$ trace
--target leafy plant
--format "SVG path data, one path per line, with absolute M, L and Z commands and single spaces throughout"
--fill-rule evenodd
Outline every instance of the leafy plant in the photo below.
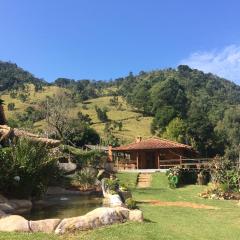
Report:
M 1 168 L 0 174 L 2 179 L 0 187 L 2 191 L 6 193 L 15 197 L 31 198 L 32 197 L 39 197 L 45 192 L 50 181 L 55 178 L 58 173 L 57 165 L 55 160 L 50 158 L 48 150 L 44 143 L 35 142 L 28 139 L 22 138 L 17 141 L 16 145 L 12 145 L 11 147 L 5 150 L 1 150 L 0 156 L 1 166 L 6 166 Z
M 89 187 L 93 187 L 95 185 L 97 174 L 97 172 L 92 168 L 84 167 L 86 168 L 84 168 L 78 172 L 77 173 L 75 177 L 75 181 L 76 179 L 85 190 L 91 188 Z
M 127 200 L 126 198 L 125 205 L 128 207 L 126 208 L 133 210 L 131 209 L 136 209 L 137 207 L 136 201 L 132 198 L 128 198 Z

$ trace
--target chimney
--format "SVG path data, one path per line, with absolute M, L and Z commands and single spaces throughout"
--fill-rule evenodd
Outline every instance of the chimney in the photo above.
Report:
M 138 143 L 142 141 L 142 137 L 141 136 L 137 136 L 135 142 Z

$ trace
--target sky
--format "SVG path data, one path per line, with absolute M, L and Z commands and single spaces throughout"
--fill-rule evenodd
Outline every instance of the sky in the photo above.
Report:
M 120 0 L 43 0 L 39 1 L 29 0 L 0 0 L 0 60 L 13 62 L 37 76 L 51 82 L 60 77 L 64 77 L 76 79 L 85 79 L 108 80 L 127 75 L 131 71 L 135 74 L 142 70 L 146 71 L 155 69 L 174 68 L 181 64 L 187 64 L 191 67 L 216 74 L 240 84 L 240 0 L 234 0 Z

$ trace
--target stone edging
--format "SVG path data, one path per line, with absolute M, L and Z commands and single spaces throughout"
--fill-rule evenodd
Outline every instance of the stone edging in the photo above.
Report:
M 62 219 L 46 219 L 35 221 L 27 221 L 24 217 L 17 215 L 6 215 L 4 212 L 0 213 L 0 231 L 11 232 L 41 232 L 50 233 L 61 234 L 78 230 L 88 230 L 116 223 L 122 223 L 128 221 L 132 221 L 143 222 L 143 215 L 142 211 L 138 210 L 130 210 L 124 207 L 100 207 L 82 216 L 75 217 Z

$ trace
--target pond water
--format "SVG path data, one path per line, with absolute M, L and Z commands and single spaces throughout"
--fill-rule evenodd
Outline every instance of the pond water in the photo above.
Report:
M 65 218 L 74 217 L 86 214 L 88 212 L 98 207 L 102 207 L 102 198 L 91 196 L 61 196 L 57 195 L 59 196 L 49 196 L 44 199 L 44 202 L 48 203 L 47 204 L 47 206 L 41 207 L 33 207 L 33 208 L 30 213 L 23 214 L 26 219 L 31 220 L 37 220 L 51 218 L 58 218 L 62 219 Z

